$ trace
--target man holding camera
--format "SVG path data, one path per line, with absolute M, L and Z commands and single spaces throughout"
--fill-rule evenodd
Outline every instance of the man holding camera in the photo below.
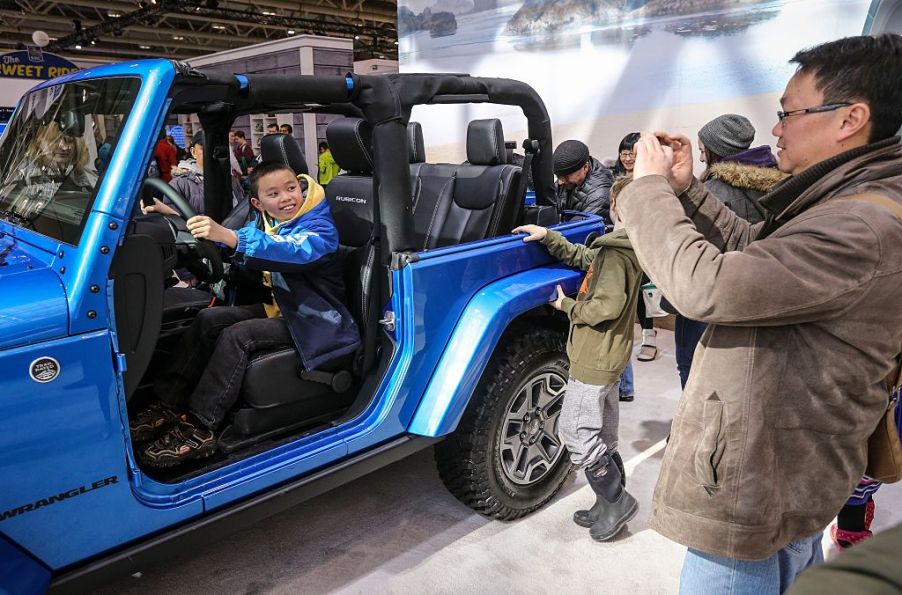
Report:
M 845 502 L 866 468 L 867 441 L 889 404 L 884 380 L 902 349 L 902 147 L 896 133 L 902 123 L 902 36 L 887 35 L 841 39 L 799 53 L 791 60 L 799 67 L 786 86 L 776 126 L 779 169 L 792 175 L 759 201 L 767 211 L 766 221 L 752 225 L 736 216 L 692 177 L 692 151 L 687 137 L 645 132 L 638 144 L 633 183 L 621 194 L 620 212 L 642 267 L 678 310 L 710 324 L 697 349 L 693 370 L 678 407 L 656 490 L 649 524 L 654 530 L 689 547 L 681 579 L 682 592 L 784 592 L 803 568 L 822 559 L 820 535 Z

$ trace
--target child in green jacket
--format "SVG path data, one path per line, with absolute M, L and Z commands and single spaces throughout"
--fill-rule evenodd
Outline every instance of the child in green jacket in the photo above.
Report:
M 615 210 L 616 196 L 627 182 L 621 182 L 612 189 L 611 214 L 615 231 L 592 240 L 589 246 L 571 243 L 558 232 L 533 225 L 517 227 L 513 233 L 526 233 L 525 242 L 540 240 L 552 255 L 566 263 L 587 272 L 575 299 L 566 296 L 559 284 L 553 306 L 567 314 L 571 324 L 567 350 L 570 360 L 570 376 L 559 421 L 559 435 L 569 451 L 572 463 L 583 468 L 589 483 L 596 494 L 596 502 L 590 509 L 577 511 L 573 518 L 578 525 L 589 528 L 592 539 L 603 541 L 613 538 L 638 511 L 638 502 L 624 489 L 625 477 L 622 460 L 618 452 L 619 378 L 631 356 L 635 310 L 639 294 L 641 270 L 625 230 L 621 228 Z

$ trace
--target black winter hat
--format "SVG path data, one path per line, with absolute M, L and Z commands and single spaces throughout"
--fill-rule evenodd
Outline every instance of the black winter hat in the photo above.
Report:
M 576 140 L 567 140 L 558 145 L 553 154 L 553 166 L 554 174 L 560 176 L 564 176 L 574 172 L 580 168 L 589 160 L 590 156 L 589 149 L 583 142 Z
M 204 131 L 202 130 L 195 133 L 192 137 L 191 142 L 191 146 L 198 145 L 198 144 L 203 146 L 205 145 L 204 138 Z

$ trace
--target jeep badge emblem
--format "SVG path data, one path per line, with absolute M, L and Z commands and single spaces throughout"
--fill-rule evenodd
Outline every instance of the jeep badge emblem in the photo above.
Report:
M 57 360 L 51 357 L 42 357 L 33 361 L 30 366 L 30 375 L 33 380 L 39 383 L 47 383 L 53 381 L 59 374 L 60 370 L 60 366 Z

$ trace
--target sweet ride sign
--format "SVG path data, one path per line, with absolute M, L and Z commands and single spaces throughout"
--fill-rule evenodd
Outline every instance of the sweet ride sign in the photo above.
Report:
M 0 55 L 0 77 L 20 79 L 49 79 L 71 73 L 80 69 L 75 64 L 59 56 L 44 52 L 16 51 Z

